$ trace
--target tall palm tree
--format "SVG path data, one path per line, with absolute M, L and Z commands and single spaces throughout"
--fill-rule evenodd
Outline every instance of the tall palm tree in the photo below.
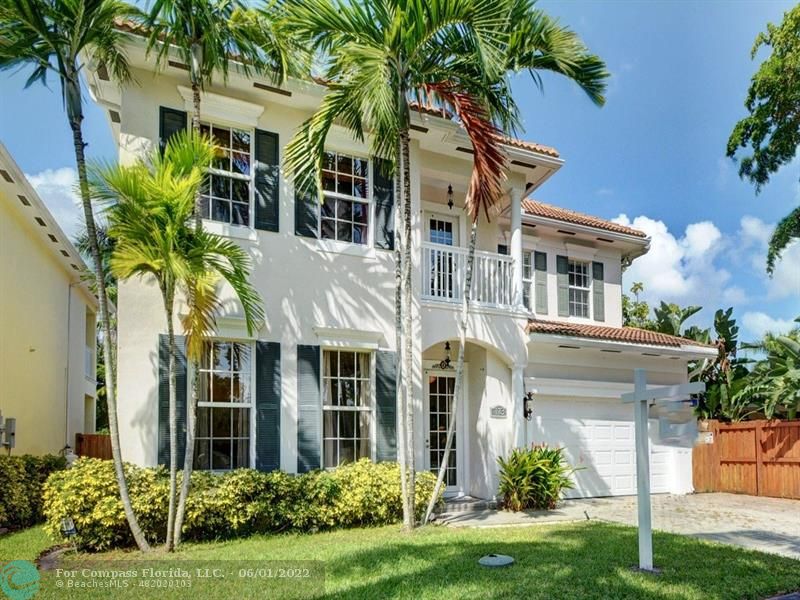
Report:
M 197 362 L 205 339 L 214 326 L 214 315 L 219 303 L 216 294 L 216 283 L 223 280 L 230 284 L 242 305 L 248 331 L 252 334 L 263 315 L 260 298 L 248 281 L 250 265 L 246 252 L 236 244 L 222 237 L 191 226 L 195 197 L 206 178 L 206 165 L 210 164 L 215 152 L 212 142 L 188 131 L 171 139 L 163 154 L 156 149 L 147 157 L 128 167 L 115 165 L 98 169 L 92 179 L 93 191 L 98 199 L 109 201 L 109 232 L 116 240 L 116 247 L 110 263 L 112 272 L 121 280 L 137 277 L 155 279 L 161 292 L 167 327 L 168 345 L 170 460 L 170 490 L 166 542 L 167 551 L 173 551 L 182 525 L 184 503 L 189 489 L 194 440 L 194 423 L 187 424 L 187 439 L 180 515 L 176 514 L 177 468 L 176 344 L 174 326 L 175 301 L 180 293 L 188 300 L 189 312 L 183 323 L 186 336 L 187 359 Z M 188 408 L 188 421 L 196 419 L 194 401 Z
M 277 9 L 271 3 L 259 11 L 248 7 L 242 0 L 156 0 L 149 11 L 147 26 L 149 32 L 148 51 L 155 51 L 158 64 L 165 67 L 172 53 L 177 53 L 188 67 L 193 101 L 192 128 L 196 133 L 200 133 L 201 107 L 201 90 L 220 74 L 225 81 L 233 64 L 245 75 L 265 73 L 277 82 L 283 81 L 289 71 L 293 69 L 295 52 L 287 42 L 288 38 L 278 30 Z M 200 194 L 196 197 L 195 224 L 199 229 L 201 220 Z
M 564 76 L 578 84 L 594 104 L 601 106 L 605 103 L 604 92 L 608 73 L 602 60 L 591 52 L 574 32 L 563 26 L 535 7 L 535 0 L 514 0 L 510 10 L 510 30 L 504 54 L 504 77 L 509 73 L 527 70 L 538 87 L 542 86 L 540 71 L 548 71 Z M 477 225 L 482 211 L 488 218 L 490 205 L 499 198 L 498 189 L 491 193 L 472 198 L 468 195 L 466 207 L 471 223 L 471 230 L 462 301 L 462 309 L 459 330 L 460 337 L 459 352 L 456 363 L 454 391 L 445 446 L 436 482 L 423 519 L 423 524 L 428 522 L 438 500 L 446 473 L 450 454 L 455 437 L 456 414 L 463 384 L 463 371 L 465 356 L 466 337 L 476 246 Z M 499 132 L 490 128 L 480 133 L 480 127 L 472 127 L 482 137 L 491 137 L 496 140 Z M 497 149 L 490 146 L 485 154 L 498 165 L 503 158 L 494 154 Z M 511 94 L 504 80 L 496 82 L 507 94 Z M 476 163 L 475 173 L 481 172 L 477 164 L 480 155 L 476 150 L 474 159 Z M 513 99 L 508 98 L 507 105 L 514 106 Z M 463 123 L 468 133 L 470 129 L 467 123 Z M 485 124 L 486 120 L 480 120 L 477 125 Z M 490 106 L 495 96 L 489 96 Z
M 131 80 L 128 65 L 122 46 L 121 34 L 114 25 L 116 19 L 137 17 L 138 10 L 119 0 L 4 0 L 0 5 L 0 70 L 29 67 L 33 69 L 26 86 L 39 82 L 45 83 L 49 72 L 59 79 L 64 107 L 72 134 L 84 220 L 95 277 L 103 335 L 103 352 L 113 366 L 113 329 L 110 320 L 105 271 L 98 239 L 88 185 L 85 155 L 86 145 L 82 131 L 83 115 L 80 75 L 87 62 L 103 63 L 120 83 Z M 107 370 L 106 395 L 112 451 L 122 504 L 134 539 L 141 551 L 149 548 L 132 508 L 122 464 L 116 406 L 116 381 L 113 368 Z
M 506 97 L 485 82 L 502 81 L 504 51 L 509 15 L 507 0 L 430 0 L 426 2 L 371 0 L 352 2 L 344 0 L 287 0 L 286 28 L 300 44 L 321 57 L 322 73 L 328 90 L 317 112 L 302 125 L 286 148 L 286 162 L 298 189 L 321 189 L 319 180 L 327 135 L 334 122 L 342 123 L 361 142 L 368 130 L 371 153 L 389 160 L 397 177 L 396 189 L 400 192 L 397 219 L 399 257 L 395 304 L 400 307 L 398 326 L 399 377 L 403 384 L 398 388 L 398 443 L 404 494 L 404 525 L 407 530 L 415 526 L 414 444 L 412 399 L 411 270 L 410 126 L 413 101 L 425 102 L 453 112 L 466 126 L 477 123 L 490 111 L 505 124 L 512 117 L 504 103 Z M 491 204 L 496 190 L 491 173 L 482 172 L 473 177 L 472 202 Z M 497 142 L 494 137 L 471 136 L 476 144 L 476 170 L 492 167 L 492 160 L 477 160 L 482 148 Z

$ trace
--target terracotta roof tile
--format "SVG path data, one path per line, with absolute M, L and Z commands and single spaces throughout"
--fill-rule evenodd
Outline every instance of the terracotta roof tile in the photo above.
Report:
M 630 327 L 614 327 L 564 322 L 560 322 L 532 319 L 527 324 L 527 332 L 588 338 L 639 344 L 662 346 L 679 348 L 684 345 L 688 345 L 711 348 L 715 348 L 715 346 L 683 338 L 652 331 Z
M 523 211 L 527 214 L 555 220 L 570 223 L 603 229 L 608 231 L 630 235 L 642 238 L 646 238 L 647 234 L 639 230 L 589 215 L 537 201 L 529 199 L 524 199 L 522 205 Z

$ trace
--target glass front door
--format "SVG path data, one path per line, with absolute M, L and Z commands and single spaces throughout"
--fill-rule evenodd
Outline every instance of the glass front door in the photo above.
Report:
M 428 374 L 427 392 L 429 420 L 427 444 L 429 455 L 429 469 L 437 475 L 443 461 L 448 429 L 450 421 L 455 384 L 455 375 L 445 374 Z M 444 482 L 448 490 L 456 490 L 459 484 L 458 469 L 457 469 L 459 449 L 457 443 L 459 434 L 456 420 L 456 432 L 448 459 L 447 467 Z

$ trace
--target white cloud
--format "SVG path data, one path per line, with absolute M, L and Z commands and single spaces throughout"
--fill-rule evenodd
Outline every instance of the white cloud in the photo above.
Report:
M 610 196 L 614 195 L 614 190 L 611 188 L 606 187 L 602 187 L 598 189 L 597 189 L 595 193 L 599 196 Z
M 768 291 L 769 297 L 774 299 L 785 298 L 791 296 L 800 296 L 800 241 L 795 241 L 788 246 L 782 253 L 779 259 L 776 263 L 774 273 L 768 284 Z
M 786 333 L 798 325 L 792 320 L 787 320 L 774 318 L 763 312 L 745 312 L 741 319 L 743 326 L 750 336 L 742 339 L 760 339 L 766 332 L 777 333 Z
M 735 286 L 729 289 L 728 285 L 731 275 L 729 271 L 719 266 L 715 261 L 727 243 L 719 229 L 712 222 L 706 221 L 690 224 L 680 239 L 671 233 L 664 222 L 644 216 L 638 216 L 632 220 L 623 214 L 613 221 L 644 231 L 651 239 L 650 252 L 635 260 L 625 274 L 625 285 L 629 286 L 633 281 L 641 281 L 645 287 L 644 298 L 651 302 L 666 301 L 715 307 L 726 297 L 745 301 L 743 289 Z
M 67 236 L 71 239 L 80 231 L 83 222 L 81 205 L 76 190 L 77 174 L 74 168 L 63 167 L 56 169 L 48 169 L 33 175 L 26 174 L 27 178 Z

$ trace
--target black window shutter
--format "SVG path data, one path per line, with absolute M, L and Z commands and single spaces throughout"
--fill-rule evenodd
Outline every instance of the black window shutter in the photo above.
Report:
M 319 238 L 318 233 L 320 213 L 320 206 L 315 193 L 312 191 L 304 191 L 297 189 L 295 191 L 295 234 L 304 237 Z
M 547 314 L 548 310 L 547 291 L 547 256 L 545 252 L 534 251 L 534 276 L 535 298 L 535 310 L 537 314 Z
M 279 157 L 279 134 L 260 130 L 255 130 L 255 220 L 254 224 L 256 229 L 276 232 L 279 231 L 279 202 L 280 180 Z
M 169 442 L 169 374 L 168 370 L 169 358 L 169 351 L 168 336 L 160 333 L 158 341 L 159 386 L 158 391 L 158 464 L 169 466 L 170 459 Z M 177 416 L 178 450 L 177 461 L 179 470 L 183 468 L 185 453 L 187 405 L 187 363 L 185 353 L 185 340 L 183 336 L 176 336 L 176 400 Z
M 386 351 L 379 351 L 375 353 L 376 369 L 376 388 L 377 446 L 376 461 L 395 461 L 397 457 L 396 430 L 397 416 L 396 383 L 396 352 Z
M 569 261 L 567 256 L 556 256 L 557 276 L 557 310 L 559 316 L 569 316 Z
M 256 436 L 255 443 L 256 457 L 255 468 L 261 471 L 271 471 L 280 469 L 280 447 L 281 443 L 280 428 L 281 380 L 281 348 L 279 342 L 271 342 L 257 341 L 256 346 L 256 395 L 255 402 Z
M 322 433 L 321 428 L 322 414 L 320 380 L 320 347 L 311 345 L 297 345 L 298 422 L 297 427 L 297 472 L 304 473 L 321 467 L 320 450 Z
M 594 320 L 604 322 L 604 264 L 601 262 L 592 262 L 593 283 L 592 287 L 593 293 L 593 312 Z
M 187 129 L 187 112 L 161 106 L 159 112 L 159 146 L 162 154 L 170 138 L 177 133 Z
M 373 158 L 373 197 L 375 205 L 375 248 L 394 250 L 394 203 L 394 179 L 391 175 L 391 163 L 383 158 Z

